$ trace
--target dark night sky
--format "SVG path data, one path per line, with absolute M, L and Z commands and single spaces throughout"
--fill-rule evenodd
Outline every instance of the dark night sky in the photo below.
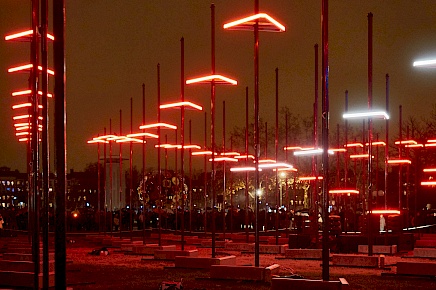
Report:
M 85 144 L 87 140 L 102 133 L 105 126 L 109 132 L 109 119 L 112 118 L 112 130 L 120 132 L 119 109 L 123 112 L 123 133 L 130 131 L 130 98 L 134 98 L 133 125 L 136 132 L 142 120 L 142 83 L 146 84 L 146 124 L 157 120 L 157 83 L 156 64 L 161 63 L 161 89 L 162 103 L 180 99 L 180 37 L 185 37 L 185 78 L 207 74 L 211 72 L 210 25 L 210 0 L 175 0 L 171 1 L 135 0 L 116 1 L 102 0 L 76 0 L 67 2 L 67 25 L 66 48 L 67 58 L 68 168 L 82 170 L 87 163 L 97 161 L 97 147 Z M 398 108 L 402 104 L 404 120 L 409 116 L 424 117 L 430 114 L 432 104 L 436 103 L 434 96 L 436 70 L 412 68 L 412 62 L 417 59 L 436 57 L 436 1 L 383 0 L 354 1 L 342 0 L 331 0 L 329 4 L 329 88 L 331 117 L 330 124 L 332 131 L 341 120 L 344 104 L 344 90 L 349 89 L 349 110 L 367 105 L 367 13 L 373 12 L 374 42 L 373 89 L 374 107 L 385 108 L 385 73 L 390 74 L 390 96 L 391 132 L 397 132 Z M 279 106 L 289 106 L 294 113 L 306 116 L 311 115 L 314 92 L 314 43 L 321 44 L 321 0 L 277 0 L 273 1 L 260 1 L 260 10 L 270 14 L 286 26 L 287 31 L 283 33 L 260 33 L 260 79 L 261 117 L 270 123 L 272 129 L 274 121 L 275 67 L 279 67 Z M 240 81 L 237 87 L 217 87 L 217 140 L 221 144 L 222 116 L 222 101 L 226 101 L 226 131 L 230 132 L 235 125 L 243 126 L 245 122 L 245 87 L 249 86 L 251 114 L 253 110 L 253 33 L 222 30 L 222 24 L 253 13 L 253 1 L 216 0 L 216 61 L 217 73 L 225 74 Z M 1 117 L 0 136 L 0 165 L 25 171 L 25 145 L 19 143 L 14 135 L 12 121 L 12 91 L 27 88 L 27 74 L 7 74 L 7 67 L 28 62 L 30 45 L 26 43 L 11 43 L 1 40 L 0 45 L 0 113 Z M 0 6 L 0 36 L 30 28 L 30 1 L 2 0 Z M 185 87 L 185 98 L 201 104 L 209 111 L 210 105 L 210 85 L 198 85 Z M 188 112 L 185 120 L 193 119 L 193 143 L 203 144 L 204 113 Z M 162 121 L 178 123 L 179 111 L 162 112 Z M 150 166 L 155 166 L 151 146 L 148 145 Z M 141 164 L 139 155 L 135 164 Z M 374 127 L 382 127 L 384 121 Z

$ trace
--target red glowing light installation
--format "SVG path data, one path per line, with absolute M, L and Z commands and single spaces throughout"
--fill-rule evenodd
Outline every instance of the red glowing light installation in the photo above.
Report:
M 215 152 L 215 86 L 218 84 L 226 84 L 237 85 L 237 81 L 223 76 L 221 75 L 217 75 L 215 69 L 215 6 L 213 3 L 211 6 L 211 56 L 212 62 L 211 66 L 212 74 L 204 77 L 187 80 L 186 84 L 204 83 L 211 84 L 211 140 L 212 152 L 216 153 Z M 212 193 L 212 258 L 215 258 L 216 253 L 215 248 L 215 218 L 214 220 L 215 213 L 215 191 L 214 187 L 215 181 L 215 163 L 213 158 L 211 163 L 212 181 L 212 187 L 211 185 Z
M 255 174 L 255 203 L 256 207 L 255 220 L 255 267 L 259 266 L 259 234 L 257 224 L 258 226 L 259 198 L 257 193 L 260 185 L 260 180 L 258 162 L 257 162 L 260 155 L 259 132 L 259 31 L 282 32 L 286 30 L 284 26 L 274 19 L 265 13 L 259 13 L 259 1 L 255 0 L 254 11 L 254 15 L 247 17 L 225 24 L 223 25 L 224 29 L 239 30 L 245 30 L 254 31 L 255 42 L 254 45 L 254 69 L 255 89 L 254 93 L 255 99 L 254 103 L 255 103 L 254 115 L 255 119 L 254 133 L 255 137 L 255 165 L 256 169 Z

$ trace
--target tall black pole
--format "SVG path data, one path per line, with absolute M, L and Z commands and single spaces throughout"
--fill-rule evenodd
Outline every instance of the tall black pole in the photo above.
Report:
M 192 149 L 189 149 L 189 191 L 188 189 L 189 197 L 189 229 L 191 233 L 192 231 L 192 213 L 193 209 L 192 204 L 192 192 L 193 194 L 192 187 Z M 189 144 L 192 144 L 192 123 L 190 118 L 189 123 Z
M 314 109 L 313 107 L 314 114 L 313 118 L 314 122 L 313 137 L 314 144 L 314 148 L 317 149 L 318 147 L 318 106 L 319 108 L 318 101 L 319 80 L 318 73 L 318 63 L 319 59 L 318 52 L 318 44 L 314 44 L 314 51 L 315 64 L 314 73 Z M 312 173 L 315 178 L 313 182 L 312 199 L 313 217 L 313 230 L 315 237 L 315 241 L 319 242 L 318 241 L 318 180 L 318 157 L 314 154 L 312 161 Z
M 143 201 L 142 204 L 143 206 L 141 214 L 142 214 L 142 237 L 143 243 L 145 246 L 145 204 L 144 200 L 145 194 L 145 178 L 146 174 L 145 169 L 146 158 L 145 145 L 145 135 L 143 135 L 142 142 L 142 190 L 141 188 Z M 145 125 L 145 85 L 143 82 L 142 87 L 142 124 Z M 159 208 L 158 206 L 158 210 L 160 211 Z M 159 223 L 161 222 L 159 219 Z
M 373 252 L 372 226 L 371 218 L 372 214 L 372 205 L 373 201 L 372 194 L 372 118 L 369 118 L 368 121 L 368 186 L 367 190 L 368 208 L 367 224 L 368 226 L 368 256 L 372 256 Z M 372 64 L 373 48 L 373 42 L 372 38 L 373 32 L 373 14 L 369 12 L 368 17 L 368 27 L 369 25 L 368 34 L 368 109 L 371 110 L 372 108 L 372 74 L 373 68 Z
M 275 101 L 275 159 L 277 163 L 278 161 L 278 137 L 279 139 L 278 132 L 279 132 L 278 128 L 279 124 L 278 117 L 279 112 L 278 99 L 278 68 L 276 68 L 275 71 L 276 80 L 275 81 L 276 90 Z M 278 245 L 279 231 L 279 191 L 278 168 L 276 168 L 275 173 L 275 185 L 276 207 L 276 217 L 275 221 L 276 233 L 276 245 Z
M 106 171 L 107 155 L 107 148 L 106 143 L 108 142 L 105 142 L 103 152 L 104 150 L 104 158 L 103 169 L 104 173 L 103 177 L 104 183 L 104 220 L 103 222 L 104 232 L 106 236 L 107 228 L 107 183 L 107 175 Z M 106 127 L 104 127 L 104 135 L 106 135 Z
M 323 228 L 322 263 L 322 277 L 324 281 L 329 281 L 329 215 L 328 211 L 329 207 L 329 198 L 328 194 L 329 190 L 329 171 L 328 160 L 329 126 L 329 106 L 328 83 L 329 72 L 328 57 L 328 0 L 322 0 L 322 13 L 321 17 L 322 31 L 322 106 L 322 138 L 323 152 L 322 156 L 323 174 Z
M 65 0 L 53 1 L 53 18 L 54 42 L 53 49 L 55 77 L 54 92 L 55 98 L 54 123 L 55 155 L 55 215 L 56 224 L 55 231 L 55 284 L 57 289 L 66 289 L 66 237 L 65 233 L 66 223 L 66 211 L 65 207 L 66 195 L 66 152 L 67 154 L 66 145 L 66 74 L 65 51 L 65 25 L 66 19 L 65 4 Z
M 119 149 L 119 236 L 121 240 L 122 238 L 122 197 L 123 193 L 122 180 L 122 142 L 120 142 Z M 120 121 L 120 134 L 119 132 L 120 138 L 122 135 L 122 110 L 119 111 Z
M 158 235 L 158 245 L 160 246 L 162 245 L 161 240 L 162 224 L 161 219 L 162 221 L 162 210 L 163 206 L 162 193 L 161 164 L 161 133 L 160 126 L 158 126 L 158 164 L 157 168 L 158 180 L 158 188 L 160 204 L 159 206 L 159 210 Z M 160 64 L 157 64 L 157 106 L 158 110 L 157 111 L 157 116 L 158 122 L 160 125 Z M 166 166 L 165 169 L 166 171 Z
M 246 241 L 248 244 L 249 240 L 249 186 L 248 171 L 246 171 L 245 174 L 245 223 Z M 248 163 L 248 147 L 249 143 L 248 138 L 248 128 L 249 124 L 248 119 L 248 87 L 246 87 L 245 94 L 245 109 L 246 113 L 245 118 L 245 156 L 246 154 L 245 164 L 247 167 Z
M 39 230 L 40 232 L 39 206 L 40 202 L 39 191 L 39 142 L 38 119 L 39 115 L 38 78 L 39 74 L 38 70 L 39 62 L 39 52 L 38 48 L 39 38 L 39 0 L 32 0 L 32 26 L 33 32 L 31 46 L 32 69 L 31 70 L 31 102 L 32 110 L 30 115 L 31 125 L 30 147 L 31 149 L 31 165 L 30 184 L 31 206 L 32 210 L 30 215 L 32 224 L 32 254 L 34 265 L 34 285 L 37 290 L 39 286 L 40 258 L 40 249 L 39 245 L 40 241 Z
M 259 163 L 260 152 L 259 131 L 259 24 L 257 19 L 254 28 L 254 93 L 254 117 L 255 121 L 254 128 L 255 162 L 255 267 L 259 267 L 259 224 L 258 226 L 259 218 L 258 216 L 259 212 L 259 190 L 260 186 Z M 254 13 L 255 15 L 259 13 L 259 0 L 255 0 L 255 4 Z
M 203 191 L 204 197 L 204 217 L 203 221 L 204 227 L 204 231 L 206 234 L 207 230 L 207 182 L 207 155 L 204 155 L 204 193 Z M 204 150 L 206 150 L 207 146 L 207 112 L 204 112 Z
M 223 238 L 225 241 L 226 226 L 225 217 L 225 213 L 226 193 L 226 163 L 227 162 L 223 161 L 223 192 L 222 211 L 222 217 L 223 233 Z M 223 115 L 222 119 L 223 125 L 222 138 L 223 153 L 226 152 L 226 146 L 225 141 L 226 137 L 225 124 L 225 101 L 223 101 Z
M 215 183 L 215 146 L 215 92 L 215 82 L 216 81 L 212 80 L 211 85 L 211 146 L 212 150 L 211 175 L 211 181 L 212 203 L 212 258 L 215 258 L 216 254 L 215 241 L 215 230 L 216 232 L 215 223 L 215 204 L 216 200 Z M 211 6 L 211 61 L 212 75 L 215 75 L 215 13 L 215 6 L 213 3 Z
M 129 172 L 130 176 L 129 185 L 129 221 L 130 239 L 132 242 L 133 238 L 133 224 L 132 205 L 132 201 L 133 181 L 133 159 L 132 161 L 133 153 L 133 142 L 131 141 L 129 145 L 130 145 L 129 152 Z M 133 132 L 133 100 L 134 99 L 130 98 L 130 134 L 134 133 Z
M 398 175 L 398 208 L 401 212 L 403 206 L 402 203 L 402 166 L 403 165 L 399 164 Z M 402 105 L 400 105 L 399 108 L 399 141 L 400 143 L 398 149 L 399 153 L 399 157 L 401 160 L 402 156 L 402 143 L 401 145 L 402 137 Z
M 181 183 L 182 205 L 181 230 L 181 249 L 184 250 L 184 232 L 185 222 L 184 224 L 185 218 L 184 219 L 185 212 L 185 189 L 184 166 L 184 135 L 185 111 L 184 106 L 181 106 Z M 182 36 L 181 40 L 181 77 L 180 81 L 181 89 L 181 101 L 184 102 L 184 88 L 185 84 L 184 69 L 184 39 Z
M 386 118 L 385 123 L 385 143 L 386 143 L 385 147 L 384 178 L 384 204 L 386 210 L 387 208 L 387 202 L 388 182 L 388 159 L 389 145 L 388 147 L 389 141 L 389 120 L 390 119 Z M 390 114 L 389 113 L 389 74 L 386 74 L 386 97 L 385 95 L 386 101 L 386 113 Z
M 48 75 L 47 71 L 48 65 L 47 39 L 48 23 L 48 0 L 43 0 L 41 3 L 41 59 L 42 73 L 41 79 L 42 101 L 42 146 L 41 152 L 42 158 L 42 183 L 43 205 L 42 221 L 43 225 L 43 287 L 48 289 L 49 285 L 49 209 L 49 146 L 48 123 L 48 100 L 47 96 L 48 92 Z

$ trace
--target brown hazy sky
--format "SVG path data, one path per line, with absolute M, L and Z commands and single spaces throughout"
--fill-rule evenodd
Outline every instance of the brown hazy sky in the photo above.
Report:
M 87 145 L 85 141 L 103 132 L 105 126 L 109 132 L 109 119 L 112 118 L 113 131 L 119 132 L 119 110 L 123 111 L 123 133 L 130 131 L 130 97 L 134 100 L 134 130 L 138 129 L 142 119 L 142 82 L 146 85 L 146 123 L 156 121 L 157 110 L 156 101 L 157 84 L 156 65 L 161 64 L 161 87 L 162 103 L 180 99 L 180 37 L 185 39 L 185 78 L 210 73 L 211 56 L 210 41 L 210 1 L 202 0 L 129 0 L 121 1 L 99 0 L 72 0 L 67 2 L 66 54 L 67 58 L 68 168 L 82 170 L 87 163 L 97 161 L 96 146 Z M 380 0 L 357 1 L 343 0 L 330 0 L 329 5 L 329 64 L 330 70 L 329 89 L 331 116 L 330 125 L 333 129 L 340 120 L 344 106 L 344 91 L 349 89 L 349 109 L 367 106 L 367 13 L 373 12 L 374 42 L 373 89 L 374 107 L 385 107 L 385 73 L 390 74 L 390 108 L 392 133 L 397 131 L 398 106 L 403 105 L 404 119 L 409 116 L 424 117 L 430 113 L 431 105 L 435 104 L 436 70 L 412 68 L 412 62 L 417 59 L 436 57 L 436 1 Z M 314 43 L 321 43 L 321 0 L 260 0 L 260 10 L 270 14 L 286 26 L 287 31 L 283 33 L 260 33 L 260 79 L 261 117 L 271 123 L 272 129 L 274 120 L 274 69 L 279 67 L 279 106 L 289 106 L 294 113 L 306 116 L 311 114 L 314 92 Z M 245 119 L 245 86 L 249 87 L 251 113 L 253 109 L 253 33 L 237 31 L 223 31 L 222 26 L 225 22 L 252 14 L 254 1 L 216 0 L 216 71 L 239 80 L 238 87 L 217 87 L 217 140 L 221 140 L 222 120 L 222 100 L 226 101 L 226 131 L 230 132 L 235 125 L 243 126 Z M 7 74 L 7 67 L 28 62 L 30 45 L 26 43 L 11 43 L 0 40 L 0 165 L 25 171 L 25 146 L 19 143 L 14 135 L 12 123 L 12 91 L 27 88 L 27 74 Z M 30 1 L 2 0 L 0 4 L 0 36 L 30 28 Z M 201 104 L 209 111 L 210 86 L 185 87 L 185 98 Z M 203 144 L 203 113 L 188 112 L 185 120 L 193 119 L 193 143 Z M 174 123 L 178 122 L 178 111 L 162 112 L 162 120 Z M 154 166 L 151 146 L 148 146 L 150 166 Z M 135 163 L 140 164 L 140 156 Z

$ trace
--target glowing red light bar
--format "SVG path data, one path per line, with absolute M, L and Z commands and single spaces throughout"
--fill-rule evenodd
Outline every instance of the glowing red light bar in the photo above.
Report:
M 21 138 L 17 140 L 20 142 L 25 142 L 29 141 L 29 138 Z
M 423 186 L 436 186 L 436 181 L 422 181 L 421 184 Z
M 267 14 L 265 13 L 260 13 L 224 24 L 223 27 L 224 29 L 239 30 L 253 30 L 256 23 L 258 23 L 258 27 L 259 31 L 282 32 L 286 30 L 285 26 L 280 23 Z
M 436 147 L 436 143 L 427 143 L 426 142 L 425 147 Z
M 5 36 L 5 39 L 6 41 L 11 40 L 19 40 L 19 38 L 26 38 L 26 40 L 30 38 L 33 34 L 33 30 L 29 30 L 25 31 L 9 35 Z M 50 34 L 47 33 L 47 38 L 51 40 L 54 40 L 54 36 Z
M 389 164 L 410 164 L 412 163 L 411 160 L 405 159 L 390 159 L 386 162 Z
M 169 144 L 162 144 L 158 145 L 155 145 L 155 148 L 160 148 L 171 149 L 178 148 L 176 149 L 181 149 L 181 145 Z
M 16 127 L 15 129 L 16 131 L 20 131 L 27 130 L 31 128 L 30 126 L 26 125 L 27 126 Z
M 31 107 L 33 105 L 30 103 L 21 103 L 23 104 L 14 105 L 13 104 L 12 109 L 18 109 L 27 107 Z M 43 107 L 42 105 L 38 105 L 38 108 L 42 109 Z
M 404 140 L 400 141 L 395 141 L 395 144 L 398 145 L 414 145 L 419 144 L 416 141 L 412 140 Z
M 359 147 L 363 148 L 364 147 L 362 143 L 348 143 L 350 144 L 346 144 L 343 146 L 347 148 L 354 147 Z
M 424 60 L 420 61 L 415 61 L 413 64 L 414 67 L 425 67 L 432 68 L 436 67 L 436 60 Z
M 103 140 L 112 141 L 118 139 L 116 138 L 120 138 L 118 136 L 111 134 L 107 135 L 104 135 L 92 138 L 94 139 L 92 140 Z
M 302 150 L 302 147 L 296 146 L 288 146 L 283 148 L 285 149 L 283 150 Z
M 382 141 L 373 141 L 375 142 L 371 142 L 372 146 L 386 146 L 386 143 Z M 365 146 L 369 146 L 369 143 L 365 143 Z
M 422 170 L 424 171 L 422 172 L 436 172 L 436 168 L 426 168 Z
M 365 112 L 360 112 L 348 113 L 344 113 L 343 116 L 344 119 L 357 118 L 361 119 L 364 118 L 378 118 L 389 119 L 389 115 L 385 112 L 381 111 L 369 111 Z
M 98 140 L 88 140 L 87 142 L 88 144 L 101 143 L 109 143 L 109 141 L 104 140 L 100 140 L 100 139 Z
M 138 128 L 141 129 L 157 128 L 160 127 L 162 129 L 177 129 L 177 126 L 165 123 L 154 123 L 152 124 L 142 125 Z
M 123 136 L 115 140 L 117 144 L 118 143 L 125 143 L 129 142 L 136 143 L 146 143 L 146 141 L 141 139 L 129 137 L 127 137 Z
M 28 135 L 31 133 L 27 132 L 18 132 L 14 134 L 17 136 L 21 136 Z
M 241 172 L 254 171 L 257 169 L 254 167 L 234 167 L 229 169 L 231 170 L 229 171 L 234 172 Z M 260 169 L 259 167 L 259 171 L 263 171 Z
M 158 138 L 159 136 L 155 134 L 145 132 L 141 132 L 139 133 L 135 133 L 129 134 L 128 133 L 126 137 L 131 138 L 141 137 L 150 138 Z
M 233 158 L 240 159 L 253 159 L 253 160 L 256 158 L 252 155 L 238 155 L 240 156 L 236 156 Z
M 333 194 L 359 194 L 359 191 L 354 189 L 333 189 L 328 191 L 330 192 L 328 193 Z
M 17 96 L 30 95 L 32 92 L 32 90 L 24 90 L 20 91 L 14 92 L 12 94 L 13 97 Z M 47 97 L 52 98 L 53 96 L 52 94 L 48 93 L 47 92 Z M 38 91 L 38 95 L 40 95 L 42 96 L 42 93 L 43 95 L 42 91 Z
M 402 212 L 399 210 L 372 210 L 371 213 L 374 214 L 399 214 Z
M 192 152 L 191 155 L 193 156 L 208 155 L 212 155 L 212 151 L 198 151 L 196 152 Z M 217 155 L 217 153 L 214 154 Z
M 8 69 L 8 72 L 16 72 L 24 70 L 28 70 L 32 68 L 33 68 L 33 64 L 26 64 L 28 65 L 24 65 L 16 67 L 15 67 Z M 51 75 L 54 75 L 54 71 L 49 69 L 47 69 L 47 73 Z M 42 71 L 42 66 L 38 66 L 38 70 L 41 71 Z
M 327 150 L 331 153 L 338 152 L 344 152 L 348 151 L 344 148 L 333 148 L 335 149 L 331 149 Z
M 184 145 L 183 148 L 186 149 L 201 149 L 202 147 L 198 145 L 190 144 L 188 145 Z
M 216 83 L 214 84 L 226 84 L 237 85 L 237 81 L 221 75 L 207 75 L 209 76 L 200 77 L 192 79 L 186 80 L 186 84 L 203 83 L 209 83 L 213 81 Z
M 276 169 L 281 168 L 286 168 L 290 169 L 294 167 L 293 166 L 289 164 L 281 162 L 279 163 L 273 162 L 275 163 L 265 163 L 259 164 L 258 168 L 272 168 Z
M 26 114 L 28 115 L 23 115 L 15 116 L 14 115 L 13 120 L 16 120 L 27 119 L 31 117 L 31 115 L 30 115 Z
M 260 163 L 276 163 L 276 160 L 270 159 L 262 159 L 257 161 Z
M 410 148 L 421 148 L 425 146 L 422 144 L 412 144 L 410 145 L 405 145 L 405 147 Z
M 367 158 L 370 156 L 367 154 L 351 154 L 349 157 L 352 159 Z M 374 158 L 374 156 L 371 157 Z
M 292 167 L 290 168 L 277 168 L 277 171 L 290 171 L 297 172 L 298 170 L 296 168 Z M 276 169 L 273 169 L 274 172 Z
M 235 158 L 241 155 L 239 154 L 241 153 L 235 152 L 224 152 L 219 155 L 226 156 L 233 156 Z
M 436 139 L 431 139 L 426 141 L 429 143 L 436 143 Z
M 316 177 L 314 176 L 309 176 L 307 177 L 299 177 L 299 180 L 302 181 L 308 181 L 317 180 L 321 180 L 324 178 L 321 176 Z
M 233 158 L 229 157 L 217 157 L 213 159 L 213 161 L 218 162 L 238 162 L 238 159 Z M 209 161 L 212 161 L 212 158 L 210 158 Z
M 203 109 L 202 106 L 198 105 L 188 101 L 184 101 L 186 102 L 178 102 L 166 104 L 160 105 L 160 109 L 172 108 L 176 108 L 184 106 L 192 109 L 200 110 L 201 111 Z
M 323 149 L 321 148 L 317 148 L 319 149 L 303 149 L 298 151 L 294 151 L 294 155 L 296 156 L 307 155 L 318 155 L 323 153 Z

